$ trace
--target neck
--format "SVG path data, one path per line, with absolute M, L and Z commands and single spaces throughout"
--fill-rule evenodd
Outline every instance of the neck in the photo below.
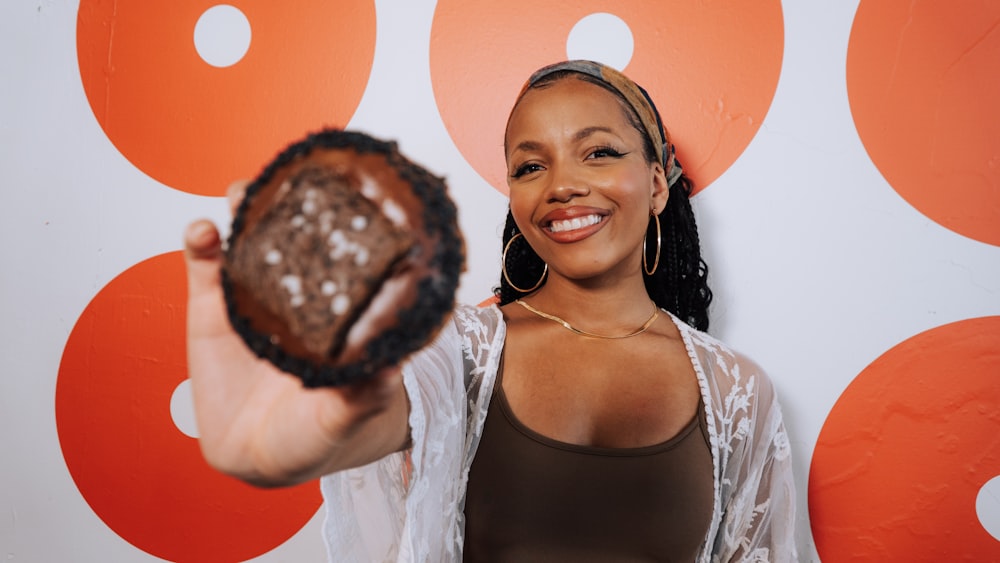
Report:
M 555 276 L 550 275 L 545 285 L 536 292 L 522 299 L 541 310 L 558 316 L 577 327 L 588 331 L 605 334 L 628 332 L 643 324 L 650 316 L 652 301 L 645 289 L 641 274 L 609 285 L 579 283 Z

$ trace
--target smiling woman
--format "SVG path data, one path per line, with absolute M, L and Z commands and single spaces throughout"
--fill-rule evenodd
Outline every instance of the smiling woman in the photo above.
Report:
M 624 195 L 624 186 L 636 189 L 636 182 L 647 182 L 652 193 L 640 217 L 618 216 L 615 221 L 634 230 L 646 226 L 645 235 L 632 235 L 630 241 L 643 240 L 642 247 L 634 246 L 646 267 L 645 286 L 652 300 L 699 330 L 708 330 L 708 307 L 713 296 L 707 282 L 708 269 L 700 254 L 698 232 L 689 200 L 693 187 L 676 158 L 670 137 L 646 92 L 616 70 L 584 60 L 565 65 L 554 65 L 536 73 L 524 88 L 509 121 L 506 139 L 511 206 L 504 233 L 505 248 L 522 231 L 518 225 L 532 225 L 531 218 L 516 219 L 514 213 L 527 189 L 548 181 L 563 184 L 548 195 L 566 199 L 573 190 L 589 189 L 590 183 L 579 174 L 602 174 L 604 184 Z M 496 294 L 503 305 L 525 294 L 516 288 L 532 287 L 547 267 L 548 259 L 535 253 L 542 243 L 529 233 L 524 236 L 529 245 L 514 245 L 504 256 L 504 267 L 521 273 L 527 281 L 514 282 L 507 276 L 502 277 Z M 566 232 L 554 239 L 567 243 L 601 229 L 579 232 L 583 226 L 602 225 L 612 210 L 606 206 L 590 209 L 576 205 L 560 205 L 551 211 L 558 220 L 544 226 L 549 235 Z M 564 130 L 581 153 L 548 165 L 548 171 L 539 159 L 546 150 L 545 157 L 554 158 L 555 140 L 533 139 L 546 133 L 539 127 L 572 127 L 575 123 L 577 131 Z M 643 178 L 613 177 L 628 172 L 647 176 Z M 525 138 L 512 140 L 511 130 Z M 578 175 L 554 178 L 553 173 Z M 563 165 L 578 163 L 574 169 Z
M 583 278 L 613 286 L 633 277 L 641 293 L 641 272 L 631 266 L 640 262 L 641 244 L 649 218 L 665 206 L 667 198 L 666 182 L 662 164 L 657 161 L 648 162 L 643 153 L 643 137 L 630 124 L 613 95 L 599 87 L 580 80 L 562 80 L 542 89 L 532 89 L 522 98 L 512 116 L 508 130 L 508 153 L 511 215 L 527 242 L 550 267 L 546 286 L 557 286 Z M 553 289 L 542 293 L 561 293 Z
M 202 432 L 226 438 L 201 444 L 215 467 L 257 484 L 285 485 L 320 476 L 328 515 L 324 532 L 332 561 L 564 560 L 795 561 L 793 480 L 787 439 L 773 386 L 758 365 L 705 334 L 710 293 L 688 197 L 692 188 L 675 157 L 671 140 L 646 92 L 621 73 L 597 63 L 572 60 L 544 68 L 531 77 L 513 106 L 505 136 L 510 202 L 497 304 L 482 308 L 459 306 L 437 339 L 397 368 L 387 369 L 369 383 L 334 389 L 305 389 L 269 365 L 256 364 L 225 324 L 218 293 L 218 234 L 204 224 L 192 225 L 187 234 L 190 283 L 189 360 Z
M 726 377 L 694 362 L 680 317 L 696 329 L 707 330 L 710 293 L 689 198 L 691 190 L 657 111 L 645 91 L 615 69 L 587 61 L 570 61 L 541 69 L 525 84 L 510 116 L 505 137 L 510 205 L 504 236 L 505 249 L 520 240 L 517 253 L 505 252 L 503 275 L 496 291 L 507 328 L 503 355 L 479 448 L 471 466 L 466 504 L 466 560 L 484 560 L 501 555 L 514 559 L 650 557 L 657 560 L 695 561 L 724 553 L 763 554 L 779 560 L 793 557 L 794 547 L 787 542 L 792 520 L 788 505 L 757 523 L 775 524 L 774 536 L 747 528 L 735 535 L 759 544 L 751 549 L 710 541 L 718 531 L 714 497 L 712 444 L 719 431 L 707 422 L 719 415 L 711 397 Z M 775 474 L 779 500 L 790 494 L 787 466 Z M 763 483 L 749 483 L 752 489 L 771 494 Z M 660 309 L 672 314 L 658 319 Z M 520 273 L 524 282 L 509 279 Z

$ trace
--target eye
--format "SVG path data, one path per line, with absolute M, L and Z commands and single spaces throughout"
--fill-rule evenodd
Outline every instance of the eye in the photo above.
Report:
M 511 175 L 512 178 L 517 179 L 529 174 L 542 170 L 542 166 L 536 163 L 528 162 L 516 167 Z
M 619 158 L 628 153 L 623 153 L 610 146 L 601 146 L 593 149 L 588 155 L 587 159 L 615 158 Z

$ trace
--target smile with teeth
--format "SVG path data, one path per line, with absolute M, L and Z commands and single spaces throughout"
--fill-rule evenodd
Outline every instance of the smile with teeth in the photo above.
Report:
M 601 215 L 593 214 L 566 220 L 552 221 L 548 227 L 548 230 L 553 233 L 557 233 L 580 229 L 586 227 L 599 223 L 602 219 Z

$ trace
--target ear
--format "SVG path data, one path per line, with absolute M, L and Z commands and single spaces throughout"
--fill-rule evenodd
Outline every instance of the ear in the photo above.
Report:
M 651 207 L 658 215 L 665 208 L 669 195 L 669 188 L 664 170 L 661 164 L 655 163 L 651 165 Z

